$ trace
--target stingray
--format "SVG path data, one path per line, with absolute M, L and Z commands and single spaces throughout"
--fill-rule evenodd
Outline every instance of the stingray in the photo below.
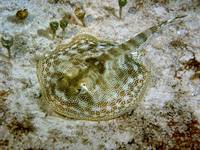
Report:
M 150 81 L 150 73 L 143 63 L 137 57 L 133 57 L 132 52 L 137 51 L 139 56 L 140 54 L 139 50 L 142 44 L 144 44 L 151 35 L 159 30 L 163 24 L 168 23 L 166 21 L 149 28 L 126 41 L 121 44 L 117 44 L 113 42 L 101 40 L 89 34 L 80 34 L 73 38 L 69 43 L 58 46 L 55 50 L 40 59 L 37 65 L 37 74 L 42 92 L 43 98 L 55 112 L 72 119 L 83 120 L 90 120 L 97 121 L 113 119 L 135 109 L 136 107 L 143 98 Z

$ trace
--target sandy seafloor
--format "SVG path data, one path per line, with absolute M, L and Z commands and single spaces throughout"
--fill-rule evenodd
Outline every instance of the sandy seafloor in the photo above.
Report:
M 118 16 L 118 5 L 117 0 L 85 0 L 79 1 L 71 0 L 71 5 L 65 1 L 55 4 L 51 4 L 46 0 L 0 0 L 0 38 L 5 34 L 11 34 L 14 38 L 14 43 L 11 49 L 12 59 L 7 61 L 3 55 L 7 55 L 7 50 L 0 45 L 0 149 L 35 149 L 46 149 L 50 150 L 57 149 L 87 150 L 116 149 L 200 149 L 200 37 L 200 5 L 198 0 L 169 1 L 161 0 L 154 1 L 132 0 L 128 0 L 128 4 L 123 8 L 123 19 L 120 20 L 104 9 L 105 6 L 114 8 Z M 173 18 L 176 15 L 188 15 L 185 17 L 177 20 L 173 23 L 163 27 L 161 31 L 153 35 L 141 48 L 145 51 L 142 60 L 150 69 L 152 78 L 151 84 L 144 98 L 135 110 L 118 118 L 108 121 L 95 122 L 74 120 L 67 119 L 46 111 L 40 103 L 41 92 L 36 73 L 36 61 L 38 57 L 55 49 L 56 45 L 67 42 L 72 37 L 79 33 L 86 32 L 94 35 L 100 38 L 120 43 L 124 42 L 138 33 L 161 21 Z M 69 12 L 73 13 L 72 4 L 76 2 L 81 2 L 86 10 L 86 18 L 85 16 L 86 27 L 79 25 L 69 24 L 66 31 L 64 39 L 59 38 L 61 30 L 57 32 L 58 37 L 53 40 L 49 39 L 38 34 L 38 30 L 47 28 L 50 21 L 61 19 L 64 12 Z M 15 15 L 18 9 L 27 8 L 29 12 L 28 18 L 22 23 L 15 23 L 8 19 L 9 17 Z

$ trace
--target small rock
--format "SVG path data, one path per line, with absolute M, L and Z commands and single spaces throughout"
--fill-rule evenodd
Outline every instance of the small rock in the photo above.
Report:
M 93 21 L 94 19 L 92 15 L 87 15 L 85 18 L 85 23 L 86 25 L 90 25 Z
M 163 16 L 167 14 L 167 12 L 165 8 L 163 7 L 155 7 L 154 9 L 155 13 L 159 16 Z
M 135 7 L 131 7 L 128 9 L 128 13 L 133 14 L 135 14 L 137 10 L 136 9 Z

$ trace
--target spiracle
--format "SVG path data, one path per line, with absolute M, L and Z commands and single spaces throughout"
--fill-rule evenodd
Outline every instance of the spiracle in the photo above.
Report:
M 118 45 L 111 42 L 100 40 L 91 35 L 85 34 L 79 35 L 72 39 L 70 43 L 59 46 L 56 50 L 45 56 L 37 63 L 37 73 L 41 87 L 44 99 L 54 111 L 69 118 L 84 120 L 91 120 L 96 121 L 113 119 L 125 113 L 134 109 L 143 97 L 149 82 L 149 72 L 146 68 L 140 61 L 133 59 L 133 58 L 130 52 L 137 48 L 146 41 L 148 37 L 158 30 L 158 26 L 153 26 L 129 40 L 123 43 Z

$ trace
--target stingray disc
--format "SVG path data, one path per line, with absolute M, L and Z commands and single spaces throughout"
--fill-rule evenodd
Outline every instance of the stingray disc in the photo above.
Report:
M 51 108 L 60 114 L 69 118 L 85 120 L 107 120 L 112 119 L 121 115 L 128 111 L 133 110 L 143 96 L 148 82 L 149 74 L 145 67 L 139 62 L 133 59 L 130 53 L 123 53 L 123 49 L 124 45 L 120 47 L 109 42 L 99 40 L 92 36 L 83 34 L 73 38 L 71 42 L 65 45 L 59 46 L 56 50 L 45 56 L 40 60 L 37 66 L 37 73 L 44 98 Z

